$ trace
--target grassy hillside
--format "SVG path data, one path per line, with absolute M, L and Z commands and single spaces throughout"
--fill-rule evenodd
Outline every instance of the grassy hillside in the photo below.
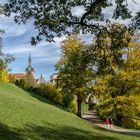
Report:
M 11 84 L 8 84 L 0 83 L 0 140 L 6 140 L 4 139 L 13 140 L 68 140 L 136 140 L 140 139 L 140 138 L 136 137 L 113 133 L 103 130 L 97 127 L 95 127 L 89 123 L 77 117 L 73 114 L 67 112 L 50 104 L 47 100 L 37 95 L 28 93 Z

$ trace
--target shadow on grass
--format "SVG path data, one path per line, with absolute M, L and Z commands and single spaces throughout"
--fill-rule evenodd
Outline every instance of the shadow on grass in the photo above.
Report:
M 24 128 L 24 129 L 13 128 L 9 128 L 9 127 L 3 124 L 0 124 L 0 140 L 2 139 L 5 140 L 25 140 L 29 139 L 34 140 L 118 140 L 118 139 L 113 137 L 107 136 L 97 133 L 93 133 L 86 131 L 70 127 L 60 127 L 49 124 L 47 124 L 46 123 L 46 127 L 42 126 L 38 126 L 31 124 L 27 124 Z M 47 126 L 48 125 L 48 128 Z
M 94 126 L 94 129 L 95 127 L 97 131 L 98 130 L 106 132 L 113 132 L 113 133 L 127 135 L 127 136 L 130 135 L 135 136 L 140 138 L 140 132 L 128 131 L 120 131 L 122 130 L 118 131 L 120 130 L 115 131 L 114 129 L 114 131 L 110 129 L 108 129 L 102 128 L 98 126 Z
M 19 133 L 15 131 L 9 127 L 3 124 L 0 124 L 0 140 L 22 140 L 22 139 L 19 134 Z

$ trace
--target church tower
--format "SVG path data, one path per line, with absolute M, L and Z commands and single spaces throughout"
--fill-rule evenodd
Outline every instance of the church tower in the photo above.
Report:
M 34 71 L 35 73 L 33 66 L 32 68 L 32 63 L 31 54 L 29 54 L 28 65 L 29 66 L 25 69 L 26 73 L 26 78 L 28 82 L 29 86 L 31 89 L 36 86 L 36 81 L 34 75 Z
M 35 72 L 33 67 L 32 66 L 32 61 L 31 54 L 29 54 L 28 65 L 28 66 L 25 70 L 27 74 L 34 74 L 34 72 Z

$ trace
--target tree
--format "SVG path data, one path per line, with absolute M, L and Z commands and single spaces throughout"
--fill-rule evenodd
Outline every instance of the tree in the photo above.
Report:
M 25 79 L 15 79 L 14 84 L 15 82 L 15 85 L 23 89 L 24 90 L 28 90 L 29 86 L 28 81 Z
M 9 82 L 8 69 L 8 64 L 12 62 L 14 60 L 13 56 L 12 56 L 9 54 L 4 54 L 2 51 L 2 40 L 1 35 L 0 37 L 0 81 Z M 0 14 L 2 14 L 2 11 L 3 9 L 0 3 Z M 3 32 L 0 28 L 0 35 L 3 33 Z
M 8 73 L 6 70 L 1 71 L 3 70 L 0 70 L 0 81 L 7 82 L 9 82 L 9 78 Z
M 140 117 L 140 113 L 139 108 L 140 105 L 138 101 L 137 96 L 139 96 L 140 88 L 140 80 L 139 82 L 140 76 L 140 55 L 139 57 L 140 51 L 140 45 L 136 43 L 132 42 L 130 42 L 128 47 L 128 51 L 124 50 L 126 51 L 124 52 L 128 54 L 124 61 L 123 65 L 120 65 L 116 72 L 112 74 L 111 73 L 104 76 L 101 76 L 96 79 L 96 83 L 94 87 L 93 88 L 94 92 L 96 95 L 100 100 L 99 110 L 99 114 L 103 117 L 103 116 L 108 115 L 112 117 L 115 121 L 115 123 L 119 124 L 119 125 L 124 123 L 128 118 L 131 122 L 135 123 L 133 119 L 137 119 Z M 126 122 L 124 126 L 127 126 Z M 139 124 L 135 124 L 136 126 Z
M 12 62 L 14 59 L 14 57 L 13 56 L 9 54 L 5 54 L 2 52 L 2 48 L 0 48 L 0 80 L 5 82 L 9 82 L 8 69 L 9 71 L 8 66 L 8 64 Z
M 76 1 L 71 0 L 67 1 L 61 0 L 47 0 L 49 1 L 43 0 L 9 0 L 9 1 L 4 7 L 4 14 L 9 17 L 12 13 L 16 13 L 15 14 L 14 18 L 16 23 L 26 23 L 27 21 L 28 20 L 33 19 L 35 28 L 39 31 L 37 36 L 32 38 L 32 44 L 36 44 L 37 43 L 45 37 L 47 41 L 52 41 L 55 36 L 59 37 L 65 34 L 69 34 L 72 31 L 73 33 L 77 33 L 82 30 L 84 34 L 85 33 L 90 32 L 95 34 L 100 32 L 105 31 L 105 26 L 100 22 L 111 22 L 109 17 L 106 16 L 104 10 L 105 10 L 109 7 L 110 7 L 114 6 L 114 10 L 112 12 L 112 17 L 110 18 L 117 19 L 122 18 L 123 20 L 128 19 L 129 19 L 133 22 L 130 23 L 131 30 L 132 29 L 140 28 L 140 11 L 135 14 L 131 11 L 129 5 L 130 5 L 128 0 L 114 0 L 110 1 L 106 0 L 74 0 Z M 80 7 L 83 9 L 83 15 L 79 16 L 73 13 L 73 8 L 77 8 Z M 135 0 L 130 0 L 136 4 Z M 73 30 L 68 30 L 70 28 Z M 135 15 L 134 17 L 132 16 Z
M 113 23 L 115 24 L 107 24 L 106 27 L 106 31 L 97 34 L 95 39 L 94 40 L 92 44 L 91 42 L 89 49 L 86 53 L 87 53 L 87 57 L 90 57 L 92 64 L 92 65 L 96 71 L 96 75 L 98 76 L 100 75 L 113 74 L 124 62 L 124 60 L 122 56 L 126 53 L 125 49 L 128 49 L 130 41 L 131 41 L 131 33 L 127 27 L 123 24 L 119 24 Z
M 35 87 L 36 87 L 36 81 L 34 77 L 34 74 L 31 72 L 27 72 L 25 79 L 27 81 L 29 89 L 33 90 L 31 89 Z
M 14 57 L 13 56 L 9 54 L 5 54 L 2 52 L 2 48 L 0 46 L 0 81 L 9 82 L 8 69 L 8 64 L 12 62 L 14 59 Z
M 67 37 L 67 39 L 62 42 L 61 47 L 62 52 L 62 56 L 58 63 L 57 62 L 56 67 L 58 71 L 58 84 L 62 89 L 62 91 L 67 99 L 70 99 L 70 101 L 68 100 L 67 106 L 69 106 L 70 102 L 73 101 L 74 97 L 76 97 L 78 105 L 78 116 L 81 116 L 81 104 L 87 96 L 88 94 L 88 90 L 89 82 L 91 81 L 93 73 L 93 70 L 89 67 L 90 59 L 88 59 L 86 60 L 85 52 L 88 47 L 75 35 L 70 35 L 72 36 Z

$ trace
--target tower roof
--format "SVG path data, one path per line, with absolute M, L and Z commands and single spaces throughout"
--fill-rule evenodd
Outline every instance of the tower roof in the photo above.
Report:
M 31 58 L 31 54 L 29 54 L 28 65 L 29 66 L 31 66 L 31 60 L 32 62 Z
M 40 77 L 37 81 L 39 85 L 40 84 L 46 83 L 46 81 L 43 76 L 42 73 Z
M 34 72 L 34 68 L 32 66 L 32 61 L 31 54 L 29 54 L 28 63 L 28 67 L 24 70 L 27 72 Z

